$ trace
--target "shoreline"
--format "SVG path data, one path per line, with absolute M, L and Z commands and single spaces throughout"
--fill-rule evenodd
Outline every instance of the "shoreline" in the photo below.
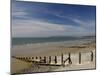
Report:
M 92 41 L 94 40 L 89 41 L 85 40 L 80 40 L 82 41 L 78 40 L 76 41 L 70 41 L 58 42 L 50 43 L 36 44 L 23 45 L 17 46 L 12 46 L 12 55 L 15 56 L 28 56 L 32 55 L 32 56 L 37 54 L 41 55 L 42 54 L 46 54 L 51 53 L 51 55 L 53 51 L 53 53 L 57 52 L 61 52 L 59 53 L 64 52 L 72 51 L 70 52 L 74 51 L 78 51 L 79 49 L 79 51 L 88 47 L 85 47 L 92 43 L 96 43 Z M 82 48 L 83 47 L 85 48 Z
M 56 49 L 51 51 L 49 50 L 45 51 L 47 50 L 45 50 L 41 52 L 37 52 L 37 53 L 33 51 L 34 52 L 29 55 L 14 55 L 16 56 L 29 57 L 33 56 L 32 57 L 36 56 L 38 57 L 42 56 L 40 57 L 47 56 L 45 57 L 52 56 L 58 56 L 58 62 L 60 62 L 61 59 L 59 59 L 59 57 L 62 58 L 60 57 L 62 52 L 64 55 L 65 53 L 65 55 L 70 52 L 72 53 L 71 56 L 73 64 L 71 66 L 61 67 L 55 67 L 51 66 L 53 67 L 47 66 L 40 66 L 39 65 L 40 69 L 34 70 L 35 69 L 38 67 L 31 68 L 31 70 L 33 73 L 36 72 L 41 72 L 56 71 L 73 70 L 88 69 L 94 69 L 95 67 L 95 42 L 87 42 L 89 43 L 85 43 L 78 45 L 70 46 L 68 47 L 64 46 L 60 46 L 61 49 L 57 48 Z M 20 70 L 21 69 L 22 70 L 26 68 L 30 68 L 29 67 L 29 65 L 28 65 L 23 61 L 20 62 L 20 60 L 16 60 L 14 59 L 10 62 L 12 62 L 12 69 L 13 69 L 15 70 L 11 72 L 13 73 L 17 71 L 16 69 L 20 68 L 18 69 Z M 82 55 L 82 61 L 83 61 L 81 65 L 79 63 L 78 65 L 78 60 L 77 56 L 79 55 L 76 55 L 80 52 L 84 53 Z M 93 55 L 94 53 L 93 58 L 93 62 L 90 63 L 89 61 L 90 61 L 90 56 L 88 52 L 91 52 L 89 51 L 93 51 Z M 64 56 L 64 59 L 65 61 L 65 57 L 68 57 L 66 56 Z M 31 65 L 33 64 L 31 63 L 27 63 Z M 46 70 L 44 69 L 43 71 L 43 68 L 46 68 Z M 20 64 L 20 67 L 17 66 Z M 88 56 L 89 58 L 87 58 Z M 22 64 L 24 65 L 21 65 Z M 25 66 L 26 64 L 26 67 Z

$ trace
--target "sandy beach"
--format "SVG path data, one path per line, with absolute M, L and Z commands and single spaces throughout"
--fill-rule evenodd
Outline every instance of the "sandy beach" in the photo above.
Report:
M 68 59 L 68 53 L 71 53 L 71 58 L 72 64 L 68 64 L 68 62 L 66 62 L 64 67 L 62 66 L 50 66 L 40 65 L 34 64 L 31 62 L 30 62 L 25 61 L 14 58 L 13 57 L 11 63 L 11 68 L 12 74 L 17 73 L 29 73 L 42 72 L 61 71 L 74 70 L 89 69 L 95 69 L 95 43 L 94 41 L 90 42 L 80 42 L 78 45 L 78 43 L 76 44 L 67 45 L 66 47 L 66 44 L 59 46 L 59 44 L 57 45 L 51 45 L 45 44 L 45 48 L 44 45 L 35 46 L 31 45 L 16 47 L 11 48 L 14 49 L 18 51 L 19 49 L 19 52 L 14 53 L 11 55 L 18 57 L 30 57 L 30 60 L 31 61 L 33 60 L 31 58 L 34 57 L 36 61 L 36 56 L 38 60 L 41 55 L 41 59 L 42 58 L 45 56 L 47 58 L 47 62 L 48 64 L 49 56 L 51 56 L 52 60 L 51 64 L 52 63 L 56 63 L 54 61 L 54 57 L 57 56 L 57 63 L 55 64 L 61 64 L 61 55 L 62 53 L 64 58 L 63 59 L 64 61 L 67 57 Z M 79 64 L 79 52 L 81 52 L 81 64 Z M 93 53 L 93 60 L 91 63 L 91 50 Z M 45 50 L 38 50 L 34 51 L 34 49 L 42 49 L 42 48 Z M 24 52 L 20 52 L 23 50 L 25 50 Z
M 46 56 L 51 55 L 56 55 L 54 54 L 58 55 L 62 53 L 64 53 L 68 52 L 66 53 L 70 52 L 85 51 L 85 50 L 88 51 L 92 49 L 95 49 L 95 44 L 94 39 L 85 39 L 81 40 L 69 41 L 58 42 L 54 42 L 44 43 L 31 44 L 19 45 L 12 46 L 12 56 L 36 56 L 37 54 L 42 56 L 43 54 L 43 56 L 46 55 Z

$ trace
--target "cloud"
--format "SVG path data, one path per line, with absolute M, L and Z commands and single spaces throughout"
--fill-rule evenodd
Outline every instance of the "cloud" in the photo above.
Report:
M 62 25 L 49 23 L 47 22 L 39 21 L 33 20 L 35 21 L 31 20 L 15 20 L 17 21 L 13 21 L 12 30 L 12 36 L 15 37 L 42 37 L 57 36 L 80 36 L 92 34 L 94 33 L 90 32 L 87 30 L 81 27 L 78 27 L 70 25 Z
M 64 16 L 60 14 L 54 14 L 57 16 L 64 19 L 68 19 L 72 21 L 78 25 L 78 26 L 88 29 L 88 28 L 92 29 L 90 28 L 95 29 L 95 20 L 87 19 L 88 20 L 84 19 L 86 20 L 81 20 L 81 18 L 77 18 L 81 16 L 74 16 L 76 17 L 68 15 Z
M 41 36 L 50 36 L 51 34 L 51 32 L 56 32 L 58 33 L 58 31 L 63 31 L 64 29 L 64 27 L 59 25 L 59 26 L 55 24 L 44 23 L 42 22 L 38 22 L 34 21 L 36 22 L 30 21 L 24 21 L 26 20 L 22 21 L 19 23 L 19 21 L 15 23 L 13 23 L 17 25 L 12 25 L 12 32 L 13 30 L 12 35 L 15 36 L 34 36 L 32 37 L 38 36 L 36 37 Z M 52 33 L 52 34 L 53 34 L 54 33 Z
M 73 13 L 69 14 L 66 14 L 65 10 L 61 11 L 56 11 L 52 10 L 54 8 L 50 8 L 52 9 L 50 10 L 48 9 L 48 5 L 46 6 L 38 6 L 34 4 L 31 5 L 27 4 L 23 6 L 22 4 L 18 3 L 19 4 L 15 3 L 11 5 L 13 6 L 12 9 L 12 36 L 15 37 L 41 37 L 58 36 L 79 36 L 90 35 L 94 35 L 95 33 L 95 20 L 88 19 L 84 21 L 82 17 L 81 19 L 79 15 L 76 16 L 74 13 L 75 16 L 69 16 Z M 48 21 L 49 19 L 49 23 Z M 73 21 L 73 25 L 72 23 Z M 69 22 L 70 21 L 72 22 Z M 67 23 L 68 22 L 70 23 Z
M 95 34 L 95 30 L 94 25 L 95 27 L 95 22 L 93 21 L 89 21 L 85 22 L 79 19 L 71 17 L 70 18 L 68 17 L 57 14 L 52 14 L 61 18 L 67 19 L 65 18 L 69 19 L 77 24 L 79 26 L 68 24 L 63 25 L 65 24 L 57 24 L 51 23 L 44 21 L 37 19 L 39 20 L 33 19 L 35 18 L 30 18 L 26 15 L 29 13 L 24 12 L 24 10 L 22 11 L 15 11 L 17 12 L 13 13 L 13 17 L 14 16 L 21 18 L 26 18 L 26 20 L 24 19 L 13 19 L 12 22 L 12 36 L 15 37 L 42 37 L 57 36 L 80 36 L 89 35 L 93 35 Z

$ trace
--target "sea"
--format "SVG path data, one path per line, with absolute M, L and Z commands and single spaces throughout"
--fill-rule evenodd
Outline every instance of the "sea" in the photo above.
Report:
M 78 40 L 85 40 L 83 39 L 91 40 L 95 40 L 95 36 L 83 36 L 79 37 L 65 36 L 58 36 L 54 37 L 36 37 L 38 38 L 34 37 L 12 37 L 12 43 L 11 41 L 12 45 L 12 46 L 19 45 L 33 44 L 40 44 L 45 43 L 58 42 L 71 41 L 75 42 L 73 41 Z

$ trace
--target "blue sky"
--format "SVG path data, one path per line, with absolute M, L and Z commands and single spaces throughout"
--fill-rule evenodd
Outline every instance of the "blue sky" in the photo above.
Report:
M 13 0 L 12 3 L 12 36 L 15 37 L 41 37 L 58 36 L 80 36 L 95 35 L 95 23 L 96 15 L 95 17 L 96 11 L 96 10 L 95 6 L 91 6 L 75 5 L 62 4 L 48 3 L 31 2 L 17 1 Z

